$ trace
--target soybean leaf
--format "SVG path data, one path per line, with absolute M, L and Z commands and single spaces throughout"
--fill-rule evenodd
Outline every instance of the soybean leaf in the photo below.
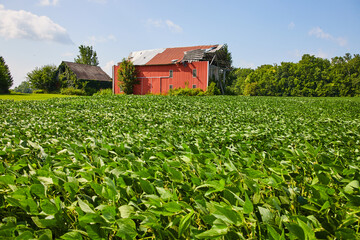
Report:
M 182 217 L 179 224 L 178 237 L 179 238 L 184 234 L 189 227 L 191 222 L 191 217 L 193 216 L 194 212 L 192 209 L 188 214 Z
M 68 240 L 83 240 L 83 238 L 80 233 L 76 232 L 72 231 L 74 232 L 70 232 L 66 233 L 60 237 L 61 239 Z
M 245 214 L 249 214 L 249 213 L 253 212 L 254 208 L 253 205 L 246 192 L 245 193 L 245 203 L 243 207 L 244 211 Z
M 211 229 L 204 232 L 196 235 L 196 238 L 201 239 L 206 239 L 210 238 L 219 237 L 227 234 L 228 232 L 228 226 L 226 225 L 214 225 Z

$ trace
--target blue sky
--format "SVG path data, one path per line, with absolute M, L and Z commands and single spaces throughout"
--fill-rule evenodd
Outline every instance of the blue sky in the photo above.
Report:
M 35 68 L 50 64 L 59 65 L 62 60 L 73 61 L 78 53 L 78 46 L 83 44 L 93 46 L 98 55 L 100 65 L 111 77 L 111 67 L 133 51 L 158 48 L 228 43 L 233 59 L 233 66 L 255 68 L 264 64 L 279 64 L 284 61 L 298 62 L 305 53 L 328 59 L 337 56 L 342 56 L 346 53 L 360 54 L 360 0 L 305 0 L 301 1 L 289 0 L 239 0 L 227 1 L 199 0 L 195 1 L 145 0 L 139 1 L 105 0 L 0 0 L 0 55 L 4 57 L 14 78 L 14 87 L 26 79 L 26 74 Z

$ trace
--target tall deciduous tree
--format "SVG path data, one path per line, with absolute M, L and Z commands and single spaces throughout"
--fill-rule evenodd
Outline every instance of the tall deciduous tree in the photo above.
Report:
M 0 58 L 0 93 L 7 93 L 9 92 L 9 88 L 13 85 L 13 79 L 11 75 L 10 71 L 3 57 L 1 55 Z
M 75 63 L 85 64 L 89 65 L 98 66 L 99 64 L 96 51 L 94 51 L 92 46 L 79 45 L 79 50 L 80 54 L 74 59 Z
M 119 85 L 124 93 L 127 94 L 133 94 L 134 84 L 138 84 L 139 82 L 136 77 L 136 69 L 132 62 L 129 60 L 123 59 L 121 63 L 119 64 L 118 77 Z
M 33 88 L 37 89 L 41 89 L 47 92 L 56 91 L 59 87 L 59 83 L 56 77 L 56 75 L 57 67 L 53 65 L 46 65 L 40 68 L 36 68 L 32 71 L 27 74 L 27 79 Z

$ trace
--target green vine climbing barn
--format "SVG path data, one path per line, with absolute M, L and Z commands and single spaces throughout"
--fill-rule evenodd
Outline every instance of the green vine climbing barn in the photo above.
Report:
M 110 76 L 103 71 L 100 67 L 91 65 L 75 63 L 71 62 L 63 61 L 60 65 L 58 69 L 57 77 L 59 80 L 62 86 L 64 86 L 76 88 L 80 88 L 84 87 L 93 89 L 95 92 L 101 89 L 112 88 L 112 80 Z

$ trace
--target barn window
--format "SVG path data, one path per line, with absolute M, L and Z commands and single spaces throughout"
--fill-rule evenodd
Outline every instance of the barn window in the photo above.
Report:
M 197 70 L 195 69 L 193 69 L 192 74 L 194 78 L 197 77 Z
M 196 88 L 196 84 L 194 84 L 193 83 L 192 88 Z
M 170 70 L 169 73 L 169 77 L 172 78 L 173 76 L 173 70 Z
M 169 86 L 170 91 L 171 90 L 173 89 L 173 85 L 171 83 Z

